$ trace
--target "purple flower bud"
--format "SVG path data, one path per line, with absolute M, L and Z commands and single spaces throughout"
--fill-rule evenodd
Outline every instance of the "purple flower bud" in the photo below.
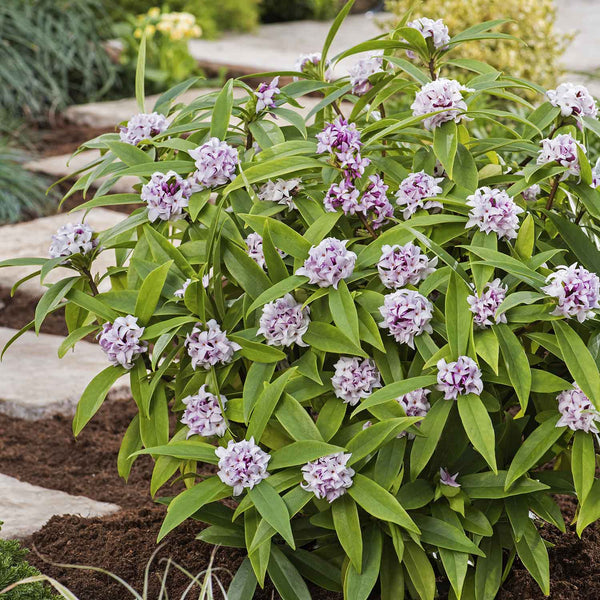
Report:
M 358 96 L 364 95 L 373 87 L 369 80 L 370 77 L 376 73 L 383 72 L 382 66 L 383 64 L 382 52 L 372 53 L 369 57 L 360 60 L 349 70 L 350 78 L 350 82 L 352 86 L 352 93 Z
M 211 319 L 206 323 L 207 329 L 200 329 L 199 324 L 194 327 L 191 333 L 186 336 L 185 344 L 188 354 L 191 359 L 191 365 L 194 370 L 200 366 L 207 370 L 218 364 L 228 364 L 233 358 L 234 352 L 242 348 L 237 343 L 230 341 L 215 320 Z
M 148 217 L 151 223 L 160 219 L 165 221 L 178 219 L 182 215 L 183 209 L 188 206 L 191 193 L 191 184 L 173 171 L 169 171 L 167 174 L 157 172 L 153 174 L 149 182 L 142 187 L 141 194 L 141 199 L 148 204 Z
M 133 116 L 128 122 L 126 126 L 120 126 L 120 141 L 133 145 L 137 145 L 144 140 L 149 140 L 155 136 L 165 131 L 168 127 L 168 122 L 164 115 L 155 112 L 151 113 L 141 113 Z
M 280 94 L 280 89 L 277 87 L 279 82 L 279 76 L 277 76 L 269 84 L 262 82 L 258 87 L 255 93 L 256 99 L 256 113 L 259 113 L 266 108 L 275 108 L 275 96 Z
M 492 319 L 497 323 L 507 323 L 505 314 L 496 315 L 497 310 L 506 297 L 507 286 L 502 285 L 501 280 L 498 278 L 493 281 L 486 284 L 484 291 L 481 295 L 476 294 L 467 296 L 467 300 L 470 306 L 470 310 L 474 315 L 473 319 L 475 325 L 481 328 L 490 327 L 493 323 Z
M 227 184 L 235 178 L 235 173 L 238 162 L 238 150 L 215 137 L 212 137 L 209 141 L 195 149 L 188 151 L 188 153 L 195 161 L 196 171 L 192 176 L 196 189 L 201 190 L 207 188 L 212 188 Z
M 440 484 L 444 485 L 457 488 L 461 487 L 459 483 L 456 480 L 459 474 L 459 473 L 452 475 L 444 468 L 440 468 Z
M 396 195 L 398 206 L 403 207 L 403 218 L 408 219 L 419 210 L 426 210 L 434 208 L 443 208 L 442 203 L 429 198 L 434 198 L 443 192 L 442 188 L 438 184 L 444 179 L 428 175 L 423 171 L 411 174 L 402 181 Z
M 471 394 L 480 395 L 483 390 L 483 383 L 481 377 L 481 372 L 476 362 L 468 356 L 460 356 L 457 361 L 447 363 L 445 359 L 441 359 L 437 364 L 438 372 L 437 378 L 438 384 L 437 389 L 444 392 L 444 399 L 449 400 L 456 400 L 459 395 L 464 395 Z
M 319 64 L 321 62 L 322 56 L 320 52 L 314 52 L 316 53 L 300 54 L 297 59 L 294 66 L 294 70 L 303 73 L 316 68 Z M 328 59 L 325 66 L 326 70 L 325 75 L 325 80 L 330 82 L 333 78 L 333 73 L 330 67 L 330 62 Z M 294 81 L 298 81 L 298 78 L 294 76 Z
M 74 254 L 87 254 L 97 247 L 97 239 L 93 238 L 93 230 L 89 225 L 82 223 L 75 224 L 67 223 L 59 228 L 56 234 L 53 235 L 49 251 L 50 258 L 68 257 Z
M 409 284 L 416 285 L 434 271 L 438 261 L 437 256 L 430 260 L 427 256 L 421 253 L 421 249 L 410 241 L 404 245 L 383 245 L 381 257 L 377 263 L 377 267 L 381 281 L 386 288 L 393 289 L 402 288 Z
M 362 155 L 358 152 L 353 150 L 349 150 L 345 152 L 341 151 L 335 154 L 346 179 L 357 179 L 364 175 L 365 169 L 371 162 L 369 158 L 360 156 Z
M 417 94 L 411 107 L 414 116 L 423 116 L 433 112 L 443 111 L 422 120 L 426 129 L 432 130 L 446 122 L 451 121 L 459 122 L 463 120 L 472 120 L 466 116 L 467 106 L 461 93 L 475 91 L 462 85 L 458 81 L 441 78 L 424 85 Z
M 221 395 L 218 397 L 206 390 L 206 383 L 199 388 L 198 394 L 188 396 L 181 400 L 186 407 L 180 422 L 190 428 L 186 438 L 195 435 L 206 437 L 217 436 L 222 437 L 227 430 L 227 424 L 222 411 L 226 407 L 227 400 L 225 396 Z
M 344 179 L 339 183 L 332 184 L 327 193 L 323 201 L 326 211 L 331 212 L 335 212 L 339 207 L 347 215 L 353 215 L 360 210 L 359 199 L 360 194 L 359 190 L 355 188 L 354 184 L 348 180 Z
M 336 397 L 343 399 L 344 402 L 354 406 L 363 398 L 369 397 L 375 387 L 381 387 L 380 375 L 373 361 L 369 359 L 362 360 L 356 357 L 341 357 L 334 365 L 335 372 L 331 380 Z
M 554 90 L 549 90 L 546 95 L 552 105 L 561 109 L 562 116 L 567 117 L 572 115 L 581 117 L 588 116 L 593 118 L 597 117 L 598 110 L 594 99 L 586 87 L 582 85 L 578 85 L 566 82 L 561 84 Z
M 377 229 L 394 216 L 394 209 L 387 197 L 386 193 L 389 187 L 378 174 L 369 176 L 370 181 L 360 201 L 363 214 L 369 218 L 373 229 Z
M 600 414 L 594 407 L 590 400 L 575 382 L 572 389 L 561 392 L 557 397 L 558 407 L 561 417 L 555 427 L 561 427 L 566 426 L 575 431 L 580 430 L 587 432 L 598 433 L 598 427 L 596 423 L 600 420 Z
M 407 289 L 402 289 L 384 296 L 384 305 L 379 309 L 384 321 L 378 324 L 381 328 L 389 330 L 389 334 L 393 336 L 397 342 L 408 345 L 414 349 L 414 338 L 426 332 L 430 333 L 433 331 L 430 322 L 433 316 L 433 305 L 428 299 L 416 291 Z
M 580 166 L 578 156 L 578 148 L 585 152 L 585 148 L 569 134 L 559 134 L 553 138 L 546 138 L 541 141 L 542 148 L 539 152 L 537 160 L 538 165 L 546 164 L 555 162 L 567 169 L 563 177 L 567 177 L 572 174 L 578 176 L 580 173 Z
M 432 38 L 434 48 L 439 49 L 446 49 L 450 39 L 448 28 L 441 19 L 434 20 L 426 17 L 424 17 L 408 22 L 406 26 L 418 30 L 424 38 Z M 416 54 L 409 49 L 406 53 L 409 58 L 414 59 L 416 58 Z
M 600 280 L 596 274 L 575 263 L 568 267 L 564 265 L 559 266 L 554 273 L 550 274 L 546 279 L 547 286 L 541 288 L 546 294 L 558 300 L 558 305 L 552 313 L 554 315 L 568 317 L 576 317 L 579 323 L 595 316 L 594 311 L 600 307 L 599 301 L 600 291 Z
M 347 492 L 345 491 L 353 485 L 352 479 L 355 473 L 353 469 L 347 466 L 347 462 L 351 458 L 351 454 L 346 454 L 342 452 L 338 452 L 318 459 L 308 463 L 302 467 L 304 482 L 300 486 L 305 490 L 311 492 L 319 499 L 327 499 L 329 504 Z
M 279 179 L 275 182 L 270 180 L 260 188 L 258 195 L 260 200 L 273 202 L 287 206 L 289 210 L 296 209 L 296 205 L 294 201 L 294 197 L 301 188 L 301 178 L 295 178 L 289 180 Z
M 267 469 L 271 456 L 260 448 L 251 436 L 250 440 L 243 440 L 237 443 L 230 439 L 227 448 L 221 447 L 216 448 L 215 453 L 219 459 L 218 466 L 219 470 L 217 474 L 223 483 L 232 487 L 234 496 L 240 495 L 245 488 L 251 489 L 269 476 Z
M 541 192 L 541 188 L 539 184 L 535 184 L 522 191 L 522 195 L 525 200 L 529 202 L 535 202 Z
M 104 351 L 111 363 L 115 366 L 120 365 L 129 370 L 133 367 L 133 363 L 137 356 L 147 351 L 148 346 L 147 342 L 139 341 L 144 332 L 144 328 L 137 325 L 137 318 L 131 315 L 123 317 L 119 317 L 112 323 L 108 322 L 103 325 L 102 331 L 98 336 L 100 348 Z
M 302 308 L 302 304 L 296 301 L 292 295 L 288 293 L 283 297 L 265 305 L 259 322 L 258 335 L 264 335 L 268 345 L 281 346 L 289 346 L 294 343 L 300 346 L 308 346 L 302 341 L 302 337 L 306 332 L 310 323 L 310 307 Z
M 346 249 L 347 240 L 342 241 L 332 237 L 325 239 L 316 246 L 311 247 L 308 258 L 305 261 L 303 267 L 296 270 L 296 275 L 303 275 L 308 277 L 311 284 L 316 284 L 320 287 L 324 287 L 333 286 L 336 290 L 340 280 L 345 279 L 352 275 L 356 259 L 357 258 L 355 253 Z
M 467 205 L 473 207 L 469 214 L 469 219 L 465 227 L 468 228 L 476 226 L 485 234 L 496 233 L 500 238 L 509 239 L 516 239 L 519 226 L 518 214 L 524 212 L 522 208 L 515 204 L 514 200 L 504 191 L 487 187 L 483 187 L 476 190 L 474 194 L 467 197 Z

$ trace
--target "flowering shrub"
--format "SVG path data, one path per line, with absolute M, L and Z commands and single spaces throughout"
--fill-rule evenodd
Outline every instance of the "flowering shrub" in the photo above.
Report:
M 497 22 L 482 23 L 437 44 L 414 23 L 327 60 L 329 45 L 352 2 L 339 15 L 320 55 L 293 73 L 297 81 L 254 89 L 237 80 L 187 106 L 169 107 L 184 84 L 160 98 L 150 114 L 139 97 L 140 111 L 124 128 L 141 127 L 141 139 L 107 133 L 87 145 L 102 152 L 75 188 L 106 178 L 86 207 L 147 202 L 110 230 L 94 233 L 94 243 L 68 235 L 56 257 L 7 261 L 2 266 L 33 264 L 45 274 L 57 265 L 71 267 L 74 275 L 52 285 L 41 300 L 31 327 L 38 329 L 46 314 L 64 305 L 70 334 L 60 349 L 62 355 L 87 334 L 97 334 L 108 364 L 81 396 L 72 427 L 77 435 L 95 414 L 113 382 L 127 373 L 139 412 L 125 434 L 117 467 L 124 478 L 140 453 L 154 456 L 153 495 L 179 471 L 188 488 L 170 501 L 159 539 L 190 517 L 210 524 L 198 536 L 208 542 L 246 548 L 249 555 L 232 582 L 232 598 L 250 598 L 268 574 L 284 600 L 311 598 L 304 578 L 353 600 L 365 600 L 374 588 L 381 598 L 434 598 L 437 578 L 446 576 L 455 597 L 493 598 L 517 554 L 545 593 L 549 593 L 549 558 L 536 524 L 539 519 L 566 528 L 553 493 L 575 494 L 580 501 L 575 523 L 579 534 L 600 515 L 600 482 L 595 479 L 595 435 L 600 417 L 600 329 L 598 325 L 600 252 L 597 243 L 600 197 L 585 148 L 589 139 L 600 134 L 594 111 L 579 111 L 581 94 L 542 93 L 537 87 L 473 60 L 461 63 L 468 71 L 464 87 L 443 76 L 454 49 L 467 40 L 504 37 L 491 31 Z M 344 57 L 375 51 L 382 70 L 369 71 L 368 81 L 329 80 L 328 69 Z M 521 111 L 478 110 L 480 98 L 500 93 L 521 104 Z M 324 96 L 306 120 L 293 111 L 301 95 L 320 90 Z M 385 101 L 395 92 L 414 100 L 412 110 L 391 114 Z M 141 181 L 133 193 L 108 195 L 111 185 L 125 175 Z M 114 267 L 95 274 L 94 259 L 100 253 L 114 253 Z M 537 94 L 537 106 L 510 92 L 522 88 Z M 170 432 L 169 413 L 177 415 L 177 430 Z M 165 114 L 168 124 L 151 128 Z M 234 85 L 246 92 L 234 99 Z M 416 59 L 399 57 L 408 49 Z
M 502 24 L 499 30 L 523 40 L 526 44 L 506 43 L 496 38 L 475 39 L 461 47 L 460 58 L 473 59 L 485 62 L 496 69 L 512 76 L 530 79 L 541 86 L 554 86 L 564 72 L 560 60 L 573 35 L 558 32 L 555 26 L 557 15 L 555 2 L 551 0 L 487 0 L 483 2 L 473 2 L 469 0 L 385 0 L 386 8 L 394 14 L 396 23 L 408 10 L 413 8 L 412 19 L 425 22 L 421 30 L 432 32 L 435 40 L 443 43 L 448 30 L 452 35 L 485 21 L 497 19 L 511 19 Z M 433 25 L 441 19 L 444 26 Z

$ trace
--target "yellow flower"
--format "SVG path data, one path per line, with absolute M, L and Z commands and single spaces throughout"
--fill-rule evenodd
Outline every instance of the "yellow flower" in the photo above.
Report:
M 160 8 L 158 7 L 154 7 L 149 9 L 147 14 L 148 14 L 149 17 L 156 18 L 160 16 Z
M 142 36 L 142 31 L 140 28 L 136 28 L 133 34 L 136 39 L 140 39 Z

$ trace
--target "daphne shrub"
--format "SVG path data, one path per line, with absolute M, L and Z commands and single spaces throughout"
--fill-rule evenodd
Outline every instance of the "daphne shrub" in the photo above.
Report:
M 449 582 L 452 597 L 493 599 L 517 555 L 545 594 L 549 593 L 549 559 L 538 525 L 544 521 L 566 530 L 553 494 L 573 494 L 579 502 L 574 524 L 579 534 L 600 516 L 600 483 L 595 477 L 597 424 L 600 419 L 599 224 L 598 168 L 590 165 L 589 141 L 600 135 L 596 112 L 587 97 L 543 89 L 459 54 L 462 43 L 510 37 L 492 30 L 501 22 L 485 22 L 463 32 L 450 31 L 441 44 L 408 24 L 328 59 L 328 48 L 351 3 L 337 17 L 321 53 L 299 63 L 301 70 L 280 73 L 267 102 L 258 103 L 269 82 L 258 90 L 237 79 L 187 105 L 171 105 L 189 81 L 162 96 L 152 110 L 169 123 L 135 140 L 108 133 L 85 145 L 102 153 L 73 189 L 105 179 L 84 208 L 147 201 L 114 228 L 93 234 L 96 242 L 67 257 L 9 260 L 3 266 L 30 262 L 46 273 L 58 265 L 70 267 L 73 275 L 49 286 L 30 325 L 38 329 L 46 314 L 64 305 L 70 334 L 61 347 L 61 356 L 86 335 L 98 335 L 108 363 L 83 393 L 73 422 L 76 436 L 94 415 L 112 384 L 127 373 L 138 410 L 124 437 L 117 468 L 126 479 L 137 455 L 150 454 L 156 462 L 149 489 L 153 495 L 178 472 L 188 488 L 170 500 L 159 540 L 190 517 L 209 525 L 198 534 L 203 541 L 246 549 L 248 555 L 230 586 L 231 598 L 249 598 L 268 575 L 284 600 L 311 598 L 305 580 L 354 600 L 369 597 L 434 599 L 437 579 Z M 361 52 L 375 53 L 376 67 L 361 81 L 331 77 L 338 62 Z M 134 193 L 109 195 L 110 186 L 126 175 L 140 179 Z M 305 94 L 319 92 L 323 97 L 304 119 L 295 109 Z M 394 95 L 403 95 L 411 109 L 391 113 L 387 100 Z M 99 253 L 114 255 L 114 266 L 97 273 L 94 262 Z M 444 77 L 448 65 L 464 71 L 464 85 Z M 491 108 L 501 96 L 512 110 Z M 535 105 L 516 92 L 535 93 Z M 150 115 L 140 94 L 140 113 Z M 171 432 L 170 414 L 179 422 Z

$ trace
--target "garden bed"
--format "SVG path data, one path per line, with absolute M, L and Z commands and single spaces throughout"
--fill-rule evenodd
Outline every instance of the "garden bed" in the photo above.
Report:
M 109 400 L 77 439 L 72 436 L 70 419 L 60 416 L 33 424 L 0 414 L 0 461 L 3 473 L 37 485 L 58 489 L 77 495 L 85 495 L 96 500 L 118 503 L 123 509 L 113 516 L 88 519 L 75 516 L 54 517 L 42 530 L 24 541 L 27 546 L 36 550 L 30 556 L 30 562 L 46 573 L 66 584 L 82 600 L 124 600 L 124 588 L 103 574 L 52 566 L 41 557 L 54 562 L 98 566 L 117 574 L 139 589 L 143 584 L 144 568 L 156 546 L 156 540 L 166 509 L 150 500 L 148 487 L 152 466 L 150 457 L 142 457 L 135 463 L 128 484 L 117 476 L 116 461 L 120 440 L 134 412 L 132 401 Z M 551 526 L 544 526 L 543 537 L 557 546 L 550 550 L 553 598 L 565 600 L 597 599 L 600 595 L 600 526 L 594 525 L 585 531 L 581 541 L 571 529 L 564 535 Z M 171 558 L 193 573 L 201 572 L 209 563 L 213 547 L 194 538 L 203 525 L 188 521 L 167 536 L 158 557 Z M 517 561 L 515 569 L 498 596 L 500 600 L 537 600 L 544 597 L 535 583 Z M 243 558 L 242 551 L 222 547 L 216 553 L 215 564 L 220 581 L 226 586 Z M 174 569 L 169 580 L 169 596 L 175 598 L 188 586 L 187 578 Z M 165 565 L 155 562 L 151 574 L 151 599 L 158 594 L 160 574 Z M 335 600 L 341 596 L 313 589 L 313 600 Z M 560 504 L 567 519 L 573 516 L 574 503 L 566 497 Z M 170 495 L 182 489 L 177 482 L 173 487 L 165 487 L 159 495 Z M 256 600 L 273 598 L 269 588 L 255 596 Z

